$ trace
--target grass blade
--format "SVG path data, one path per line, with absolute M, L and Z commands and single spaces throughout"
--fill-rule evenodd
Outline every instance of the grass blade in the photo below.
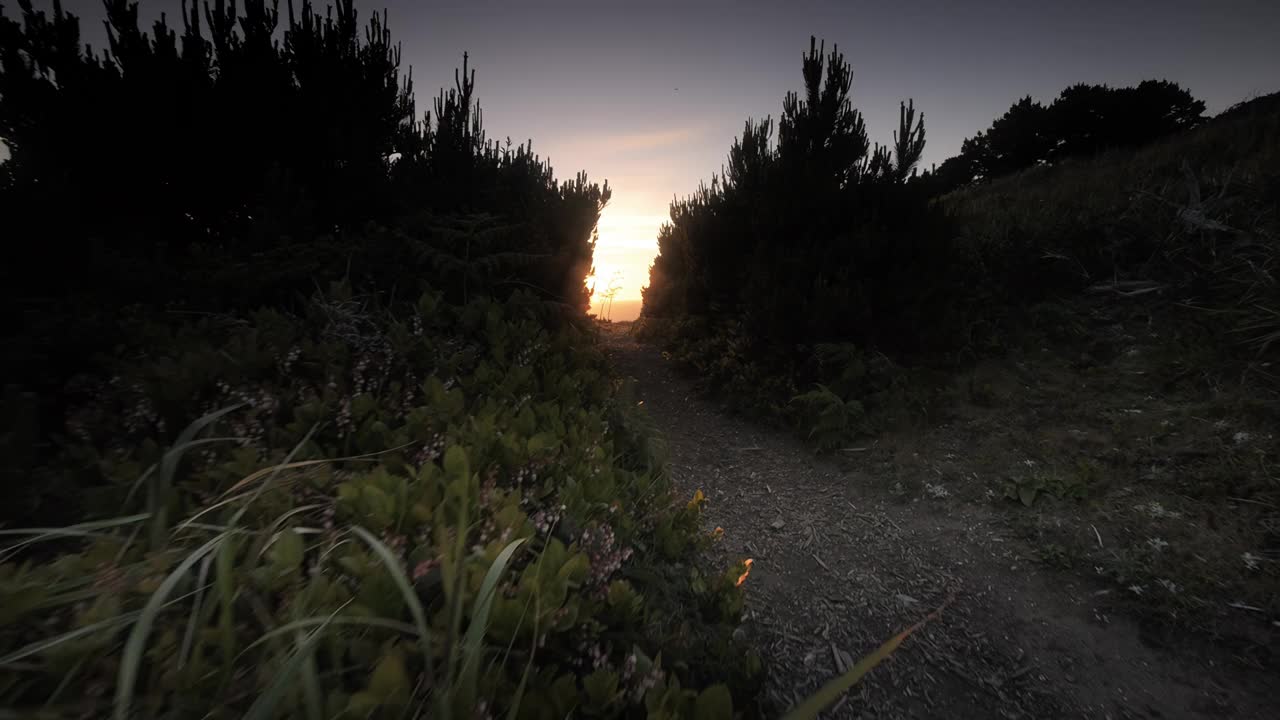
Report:
M 435 686 L 430 643 L 430 633 L 424 609 L 418 596 L 396 557 L 384 543 L 363 527 L 354 526 L 350 529 L 368 545 L 387 568 L 408 606 L 419 634 L 419 642 L 425 665 L 424 673 L 429 686 Z
M 35 536 L 6 548 L 0 562 L 6 560 L 23 547 L 30 544 L 66 537 L 97 537 L 104 534 L 94 531 L 109 529 L 143 521 L 150 517 L 149 512 L 78 524 L 60 528 L 45 527 L 8 529 L 0 529 L 0 536 L 26 536 L 31 535 Z
M 419 629 L 413 625 L 385 618 L 369 617 L 323 617 L 317 616 L 293 621 L 264 633 L 257 639 L 244 648 L 237 657 L 241 657 L 250 650 L 281 635 L 289 634 L 302 629 L 326 624 L 359 626 L 392 630 L 415 637 L 419 635 Z
M 826 684 L 799 706 L 786 714 L 782 720 L 811 720 L 817 718 L 820 713 L 856 684 L 871 670 L 894 653 L 905 639 L 940 615 L 943 609 L 949 605 L 953 598 L 949 599 L 923 619 L 882 644 L 877 650 L 861 659 L 853 668 Z
M 478 671 L 483 639 L 497 585 L 513 555 L 526 540 L 522 538 L 510 543 L 502 550 L 486 573 L 473 606 L 472 616 L 464 637 L 462 647 L 464 665 L 460 674 L 461 685 L 468 694 L 473 691 L 476 685 L 476 675 Z
M 131 622 L 140 615 L 140 611 L 134 611 L 93 623 L 89 625 L 71 630 L 53 637 L 34 642 L 0 658 L 0 666 L 4 666 L 14 664 L 26 658 L 61 644 L 95 632 Z M 167 603 L 169 605 L 198 594 L 208 588 L 198 588 L 193 591 L 180 596 Z
M 328 625 L 327 621 L 303 639 L 298 640 L 297 649 L 277 674 L 275 679 L 263 694 L 258 697 L 245 715 L 243 720 L 267 720 L 273 717 L 275 709 L 285 692 L 291 688 L 294 677 L 308 660 L 313 657 L 312 652 L 316 643 Z M 334 615 L 338 614 L 340 610 L 335 610 Z
M 118 676 L 115 700 L 114 716 L 116 720 L 128 720 L 130 707 L 140 668 L 147 638 L 153 625 L 168 596 L 191 568 L 206 555 L 219 547 L 226 538 L 224 534 L 210 540 L 190 554 L 170 573 L 151 596 L 141 611 L 125 645 Z

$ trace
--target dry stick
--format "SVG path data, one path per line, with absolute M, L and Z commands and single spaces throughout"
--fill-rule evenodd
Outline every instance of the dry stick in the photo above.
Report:
M 831 572 L 831 570 L 822 559 L 818 557 L 816 553 L 811 553 L 812 557 L 817 561 L 820 566 L 824 568 L 827 572 Z
M 1274 504 L 1252 499 L 1236 497 L 1229 497 L 1226 499 L 1238 502 L 1260 505 L 1271 508 L 1275 508 L 1280 507 Z

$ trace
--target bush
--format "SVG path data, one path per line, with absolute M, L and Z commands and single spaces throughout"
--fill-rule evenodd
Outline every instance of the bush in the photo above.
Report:
M 577 711 L 616 717 L 643 702 L 668 708 L 665 717 L 690 717 L 700 688 L 726 681 L 741 702 L 759 665 L 729 637 L 741 610 L 740 567 L 708 576 L 693 557 L 709 540 L 699 529 L 700 500 L 674 504 L 663 468 L 651 464 L 630 403 L 622 403 L 602 357 L 579 329 L 546 330 L 528 294 L 455 306 L 428 292 L 411 309 L 384 307 L 339 287 L 313 299 L 303 317 L 270 310 L 167 327 L 141 323 L 99 376 L 80 377 L 77 408 L 68 419 L 56 467 L 97 476 L 81 522 L 60 530 L 5 531 L 21 541 L 3 551 L 0 654 L 13 670 L 1 690 L 7 707 L 90 713 L 182 714 L 198 709 L 228 718 L 259 710 L 266 715 L 389 716 L 423 704 L 439 717 L 515 711 L 519 717 L 559 717 Z M 129 348 L 167 348 L 139 361 Z
M 844 340 L 908 347 L 922 342 L 918 321 L 932 319 L 951 289 L 943 216 L 929 207 L 927 197 L 905 182 L 924 147 L 922 117 L 904 103 L 894 149 L 870 145 L 861 116 L 848 101 L 851 69 L 836 48 L 825 56 L 814 40 L 804 63 L 805 93 L 787 95 L 774 146 L 772 121 L 749 122 L 731 149 L 725 174 L 671 207 L 671 220 L 659 231 L 659 252 L 652 269 L 642 314 L 652 317 L 719 316 L 742 321 L 745 333 L 786 357 L 801 343 Z
M 740 407 L 793 418 L 831 444 L 863 425 L 862 407 L 887 404 L 847 391 L 818 390 L 798 397 L 800 387 L 839 385 L 843 370 L 815 360 L 822 346 L 846 344 L 880 353 L 951 354 L 968 344 L 982 304 L 969 288 L 982 285 L 981 265 L 952 242 L 954 236 L 942 208 L 930 203 L 927 191 L 909 180 L 924 146 L 923 118 L 911 104 L 903 103 L 893 148 L 870 144 L 862 118 L 849 101 L 851 69 L 836 48 L 826 55 L 813 40 L 804 64 L 805 92 L 786 96 L 775 145 L 772 120 L 749 121 L 730 151 L 725 172 L 688 198 L 672 203 L 670 222 L 662 227 L 641 316 L 647 334 L 661 331 L 675 359 L 696 370 L 709 387 Z

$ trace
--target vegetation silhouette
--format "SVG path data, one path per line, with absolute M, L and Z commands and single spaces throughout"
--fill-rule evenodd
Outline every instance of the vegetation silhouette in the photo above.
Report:
M 941 379 L 938 373 L 1002 351 L 1075 297 L 1102 292 L 1164 293 L 1197 312 L 1179 320 L 1183 329 L 1209 322 L 1217 356 L 1226 364 L 1250 363 L 1249 354 L 1275 350 L 1277 303 L 1271 272 L 1276 256 L 1273 98 L 1255 98 L 1208 122 L 1203 103 L 1172 82 L 1151 80 L 1129 89 L 1074 84 L 1047 107 L 1025 97 L 934 172 L 915 172 L 924 142 L 923 118 L 904 102 L 893 148 L 871 144 L 848 95 L 849 68 L 836 50 L 824 57 L 813 40 L 804 60 L 804 91 L 786 95 L 774 145 L 773 122 L 748 120 L 721 173 L 689 197 L 673 201 L 644 296 L 639 334 L 662 344 L 733 406 L 791 420 L 820 447 L 836 447 L 878 427 L 872 419 L 929 417 Z
M 965 140 L 959 154 L 920 174 L 919 180 L 938 195 L 971 183 L 984 181 L 1043 164 L 1054 164 L 1068 158 L 1087 157 L 1104 151 L 1139 147 L 1166 136 L 1194 128 L 1204 122 L 1205 104 L 1177 84 L 1164 80 L 1146 80 L 1133 87 L 1114 88 L 1104 85 L 1075 84 L 1065 89 L 1047 107 L 1027 96 L 1016 102 L 987 129 Z
M 353 0 L 340 0 L 321 14 L 309 0 L 288 4 L 284 15 L 268 0 L 184 4 L 178 30 L 162 15 L 149 32 L 139 27 L 137 2 L 105 0 L 108 47 L 100 52 L 81 44 L 79 19 L 55 3 L 51 15 L 19 0 L 20 18 L 0 17 L 0 133 L 13 155 L 0 169 L 0 214 L 5 217 L 9 255 L 0 272 L 4 308 L 16 317 L 0 331 L 6 347 L 0 367 L 41 394 L 43 425 L 56 428 L 67 409 L 61 386 L 96 352 L 117 344 L 122 311 L 132 306 L 214 314 L 271 306 L 295 307 L 334 278 L 408 297 L 429 286 L 456 302 L 529 290 L 553 311 L 581 315 L 589 300 L 583 280 L 590 269 L 595 225 L 611 191 L 580 174 L 562 183 L 530 145 L 488 140 L 467 56 L 452 88 L 439 91 L 431 111 L 417 117 L 411 77 L 400 72 L 400 47 L 392 41 L 384 14 L 360 23 Z
M 946 239 L 944 217 L 928 205 L 927 193 L 907 182 L 925 146 L 923 118 L 911 103 L 903 103 L 893 146 L 870 143 L 862 116 L 849 101 L 851 69 L 836 46 L 827 54 L 814 37 L 803 61 L 804 90 L 786 95 L 773 143 L 774 120 L 749 120 L 730 150 L 726 167 L 689 197 L 672 202 L 670 220 L 659 230 L 659 249 L 644 296 L 644 314 L 651 317 L 712 316 L 742 319 L 745 333 L 785 356 L 800 342 L 819 337 L 902 345 L 925 342 L 911 320 L 928 294 L 945 291 L 944 268 L 930 262 Z M 904 285 L 927 291 L 903 294 Z
M 149 32 L 138 27 L 138 5 L 127 0 L 105 0 L 109 46 L 100 53 L 80 43 L 79 20 L 55 3 L 52 16 L 20 0 L 21 20 L 0 16 L 0 133 L 12 151 L 0 184 L 0 208 L 26 261 L 12 263 L 4 286 L 13 297 L 84 290 L 125 301 L 178 301 L 252 304 L 310 290 L 306 274 L 255 284 L 273 296 L 228 289 L 225 276 L 217 288 L 171 271 L 196 256 L 203 272 L 211 255 L 229 266 L 289 247 L 289 252 L 334 263 L 322 247 L 292 247 L 299 241 L 331 240 L 338 246 L 369 222 L 385 225 L 433 213 L 493 215 L 527 230 L 471 248 L 470 260 L 484 252 L 519 251 L 528 262 L 511 277 L 571 305 L 586 307 L 580 280 L 590 268 L 591 230 L 610 191 L 580 177 L 557 184 L 550 166 L 525 145 L 488 140 L 466 57 L 454 87 L 434 98 L 434 112 L 416 116 L 412 79 L 399 73 L 400 47 L 392 42 L 384 14 L 360 25 L 353 0 L 340 0 L 322 16 L 308 0 L 280 15 L 277 2 L 246 0 L 183 5 L 180 32 L 162 15 Z M 368 274 L 402 270 L 398 258 L 384 258 L 380 269 L 361 257 Z M 438 249 L 455 253 L 456 244 L 447 233 Z

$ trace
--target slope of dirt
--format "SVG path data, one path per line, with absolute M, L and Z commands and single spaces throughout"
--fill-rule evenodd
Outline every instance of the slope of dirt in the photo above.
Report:
M 776 717 L 894 634 L 951 599 L 941 617 L 907 640 L 901 649 L 826 714 L 830 717 L 1044 718 L 1049 717 L 1140 718 L 1276 717 L 1275 678 L 1240 666 L 1227 651 L 1209 647 L 1171 649 L 1151 644 L 1135 621 L 1112 615 L 1100 603 L 1107 590 L 1083 573 L 1058 572 L 1033 561 L 1034 553 L 989 507 L 957 499 L 923 498 L 907 503 L 889 490 L 894 477 L 879 476 L 875 463 L 839 463 L 818 457 L 788 434 L 727 415 L 698 397 L 689 381 L 678 376 L 656 348 L 636 343 L 624 323 L 602 324 L 606 345 L 619 375 L 633 377 L 650 416 L 668 442 L 672 476 L 681 490 L 706 492 L 708 528 L 723 527 L 722 560 L 753 557 L 743 630 L 762 650 L 770 670 L 760 698 L 764 715 Z

